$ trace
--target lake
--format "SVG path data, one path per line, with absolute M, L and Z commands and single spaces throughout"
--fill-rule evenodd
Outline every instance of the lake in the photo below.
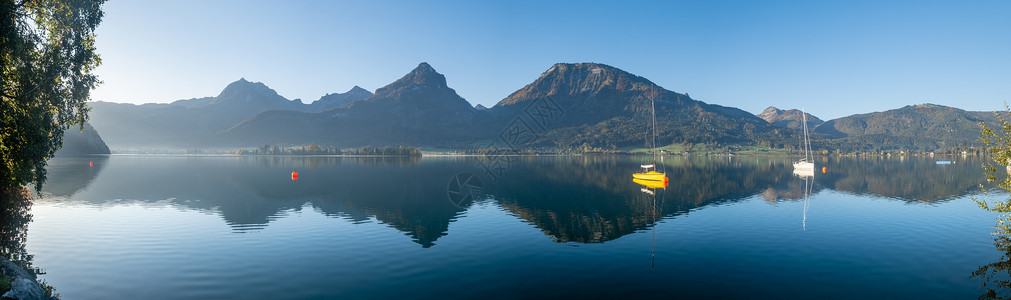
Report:
M 946 166 L 925 158 L 819 158 L 813 180 L 793 176 L 790 158 L 740 157 L 666 157 L 660 168 L 670 179 L 669 187 L 652 189 L 635 184 L 630 177 L 647 158 L 622 156 L 452 157 L 392 158 L 358 157 L 112 156 L 52 158 L 41 199 L 35 199 L 23 249 L 46 274 L 40 276 L 66 299 L 243 299 L 424 298 L 926 298 L 959 299 L 979 297 L 982 278 L 969 276 L 981 266 L 1001 260 L 992 235 L 996 215 L 979 209 L 971 197 L 979 197 L 983 181 L 979 158 L 939 158 L 954 161 Z

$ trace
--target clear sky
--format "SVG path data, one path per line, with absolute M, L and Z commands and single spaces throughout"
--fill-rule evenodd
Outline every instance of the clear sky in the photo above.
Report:
M 529 83 L 556 62 L 599 62 L 648 78 L 666 89 L 688 94 L 695 99 L 757 113 L 768 107 L 801 108 L 826 120 L 853 114 L 893 109 L 912 104 L 932 103 L 972 110 L 1002 110 L 1004 101 L 1011 101 L 1011 1 L 607 1 L 207 1 L 147 1 L 113 0 L 105 3 L 105 17 L 98 30 L 97 46 L 104 63 L 96 72 L 104 83 L 92 93 L 92 100 L 139 103 L 161 102 L 216 95 L 229 83 L 240 78 L 264 83 L 286 98 L 310 102 L 327 93 L 344 92 L 357 85 L 371 91 L 390 83 L 425 61 L 447 77 L 448 84 L 472 104 L 490 106 Z

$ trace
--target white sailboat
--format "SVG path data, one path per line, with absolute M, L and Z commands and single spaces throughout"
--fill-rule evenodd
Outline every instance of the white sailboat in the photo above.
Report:
M 808 134 L 808 130 L 806 120 L 806 111 L 802 110 L 802 115 L 804 135 L 804 157 L 798 161 L 793 164 L 794 170 L 794 174 L 801 176 L 814 176 L 814 163 L 810 161 L 810 144 Z

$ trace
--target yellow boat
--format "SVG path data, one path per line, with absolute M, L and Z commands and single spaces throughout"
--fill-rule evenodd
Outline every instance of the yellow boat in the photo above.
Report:
M 644 180 L 651 181 L 662 181 L 666 182 L 668 180 L 664 173 L 654 171 L 650 171 L 645 173 L 634 173 L 633 176 L 634 179 Z
M 634 173 L 633 176 L 634 179 L 646 180 L 655 181 L 667 181 L 667 178 L 664 173 L 662 173 L 655 171 L 649 171 L 649 169 L 654 167 L 654 165 L 642 165 L 643 171 L 642 173 Z
M 633 178 L 633 182 L 644 186 L 651 189 L 662 188 L 666 188 L 668 185 L 668 181 L 665 176 L 662 180 L 646 180 L 637 178 Z

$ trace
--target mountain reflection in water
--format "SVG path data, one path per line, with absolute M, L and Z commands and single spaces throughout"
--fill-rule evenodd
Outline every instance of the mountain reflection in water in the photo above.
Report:
M 438 239 L 449 233 L 449 226 L 467 210 L 467 203 L 455 203 L 447 195 L 447 183 L 460 174 L 474 174 L 484 182 L 482 199 L 493 199 L 499 206 L 537 228 L 557 242 L 596 243 L 609 241 L 650 227 L 663 218 L 673 218 L 709 206 L 740 201 L 758 195 L 771 203 L 804 199 L 805 182 L 791 175 L 790 158 L 722 157 L 668 157 L 663 164 L 671 184 L 656 192 L 662 200 L 654 210 L 652 200 L 645 200 L 630 175 L 638 165 L 638 158 L 601 156 L 561 157 L 520 157 L 497 181 L 483 176 L 475 157 L 378 158 L 374 157 L 286 157 L 116 156 L 55 158 L 49 164 L 49 178 L 40 201 L 82 203 L 101 206 L 125 203 L 160 203 L 218 214 L 237 232 L 264 228 L 287 211 L 299 211 L 308 205 L 326 215 L 356 222 L 370 222 L 370 217 L 402 232 L 423 247 L 433 247 Z M 978 163 L 973 158 L 957 160 L 952 165 L 936 165 L 933 160 L 918 158 L 862 158 L 832 157 L 818 159 L 811 194 L 827 189 L 859 195 L 869 194 L 912 203 L 939 203 L 975 192 L 983 181 Z M 300 173 L 297 182 L 289 179 L 292 170 Z M 654 211 L 663 212 L 659 219 L 652 215 Z

